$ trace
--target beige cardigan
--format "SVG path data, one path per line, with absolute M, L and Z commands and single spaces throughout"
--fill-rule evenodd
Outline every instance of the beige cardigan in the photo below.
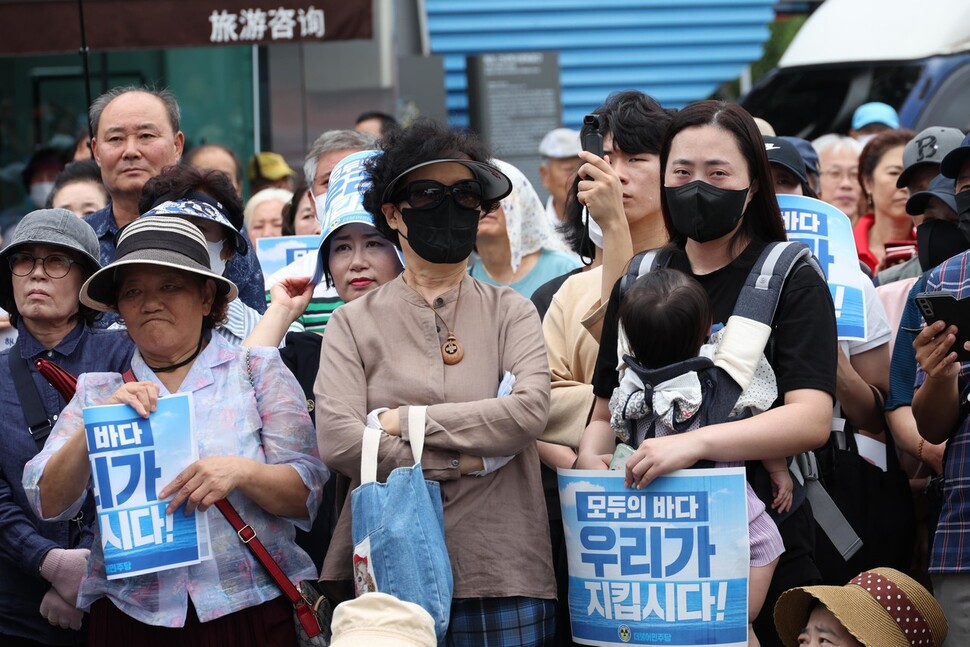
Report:
M 509 288 L 488 286 L 465 275 L 462 283 L 458 316 L 456 321 L 457 286 L 435 301 L 438 312 L 464 347 L 464 360 L 453 366 L 444 365 L 439 349 L 447 334 L 427 302 L 400 277 L 335 311 L 324 334 L 320 367 L 315 385 L 317 434 L 323 460 L 330 468 L 351 478 L 351 489 L 360 483 L 360 445 L 367 412 L 380 407 L 401 407 L 402 437 L 382 436 L 378 460 L 378 480 L 383 481 L 393 468 L 413 464 L 408 442 L 407 405 L 427 405 L 426 444 L 422 461 L 426 479 L 441 481 L 446 541 L 452 563 L 456 598 L 521 596 L 550 599 L 556 596 L 547 519 L 535 442 L 547 423 L 549 396 L 548 369 L 539 319 L 532 304 Z M 322 580 L 351 579 L 351 505 L 347 498 L 320 576 Z M 459 475 L 459 453 L 477 456 L 516 456 L 508 464 L 484 477 Z M 511 395 L 497 399 L 498 384 L 507 370 L 517 377 Z
M 602 267 L 598 267 L 569 277 L 556 293 L 543 320 L 543 328 L 551 377 L 551 398 L 549 420 L 541 440 L 578 448 L 579 439 L 587 424 L 595 399 L 591 384 L 599 347 L 599 333 L 606 307 L 600 300 Z

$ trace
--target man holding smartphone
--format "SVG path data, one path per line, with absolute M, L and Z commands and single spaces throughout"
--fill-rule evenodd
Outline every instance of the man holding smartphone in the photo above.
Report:
M 967 533 L 970 523 L 970 408 L 966 404 L 970 395 L 970 362 L 958 362 L 956 350 L 951 348 L 960 331 L 950 322 L 940 320 L 924 328 L 914 341 L 918 366 L 912 409 L 920 435 L 930 444 L 948 443 L 943 465 L 945 482 L 941 511 L 931 553 L 929 570 L 935 594 L 952 626 L 944 647 L 970 644 L 970 553 L 964 548 L 970 538 Z M 970 136 L 966 136 L 960 147 L 948 153 L 940 163 L 943 176 L 954 178 L 958 226 L 965 235 L 970 232 Z M 949 292 L 959 299 L 970 297 L 970 250 L 949 259 L 929 272 L 926 288 L 928 292 Z M 969 300 L 962 307 L 970 306 Z

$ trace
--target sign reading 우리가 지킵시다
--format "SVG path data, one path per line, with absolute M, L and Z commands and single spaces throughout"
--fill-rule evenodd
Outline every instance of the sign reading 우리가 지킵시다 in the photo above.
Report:
M 860 270 L 858 254 L 849 218 L 837 208 L 819 200 L 803 196 L 791 195 L 777 195 L 778 201 L 790 240 L 806 244 L 817 258 L 826 277 L 835 307 L 838 338 L 842 340 L 866 340 L 866 311 L 865 294 L 862 281 L 867 280 Z
M 740 647 L 747 644 L 747 581 L 749 569 L 749 545 L 744 468 L 684 469 L 659 478 L 642 490 L 625 487 L 623 471 L 558 470 L 560 495 L 569 566 L 569 604 L 573 641 L 586 645 L 609 646 L 640 645 L 711 645 Z
M 205 513 L 184 514 L 184 505 L 171 515 L 165 514 L 168 501 L 159 499 L 158 493 L 184 469 L 199 457 L 192 427 L 192 396 L 186 393 L 158 398 L 158 408 L 147 419 L 140 416 L 128 405 L 103 405 L 83 408 L 83 413 L 107 580 L 116 579 L 199 563 L 210 556 L 208 524 Z

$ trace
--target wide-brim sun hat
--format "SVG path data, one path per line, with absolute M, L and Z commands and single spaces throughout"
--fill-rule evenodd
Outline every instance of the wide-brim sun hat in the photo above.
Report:
M 130 265 L 153 265 L 186 271 L 215 281 L 219 294 L 227 294 L 230 301 L 238 296 L 237 286 L 231 281 L 211 271 L 206 241 L 200 229 L 190 222 L 169 216 L 143 216 L 125 227 L 118 234 L 115 260 L 91 276 L 81 287 L 80 302 L 99 311 L 117 312 L 117 291 L 118 269 Z
M 849 633 L 866 647 L 941 647 L 948 632 L 948 624 L 942 609 L 933 597 L 922 585 L 903 573 L 891 568 L 876 568 L 860 574 L 844 586 L 811 586 L 791 589 L 782 594 L 774 609 L 775 626 L 785 647 L 797 647 L 798 636 L 805 626 L 812 608 L 820 603 L 827 607 Z
M 63 209 L 40 209 L 28 213 L 18 224 L 11 240 L 0 253 L 0 297 L 5 298 L 9 296 L 12 289 L 11 274 L 7 258 L 25 245 L 36 244 L 52 245 L 76 253 L 88 267 L 90 274 L 98 271 L 101 267 L 99 260 L 100 251 L 97 235 L 90 225 L 70 211 Z
M 380 592 L 369 592 L 355 599 L 341 603 L 334 610 L 331 626 L 333 632 L 332 647 L 347 647 L 365 645 L 372 647 L 433 647 L 437 644 L 434 621 L 430 614 L 420 606 Z
M 385 203 L 393 201 L 395 195 L 401 187 L 402 181 L 407 175 L 416 170 L 430 165 L 446 163 L 457 163 L 463 165 L 472 172 L 474 177 L 482 186 L 483 200 L 487 202 L 499 200 L 509 195 L 512 190 L 512 184 L 510 179 L 496 167 L 490 164 L 467 159 L 448 158 L 427 161 L 412 166 L 402 172 L 388 184 L 382 195 L 381 202 Z

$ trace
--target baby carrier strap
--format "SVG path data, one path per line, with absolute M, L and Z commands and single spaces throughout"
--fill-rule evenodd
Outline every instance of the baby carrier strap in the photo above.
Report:
M 715 364 L 725 370 L 744 390 L 748 388 L 762 356 L 769 344 L 773 321 L 786 280 L 796 266 L 814 261 L 809 248 L 805 244 L 789 241 L 776 241 L 768 244 L 762 251 L 745 280 L 731 316 L 726 323 L 722 339 L 714 356 Z
M 824 275 L 814 258 L 809 247 L 802 243 L 791 241 L 770 242 L 762 252 L 748 276 L 737 301 L 732 316 L 738 316 L 760 322 L 770 326 L 774 317 L 784 284 L 796 265 L 807 263 L 815 268 L 824 279 Z
M 731 316 L 725 326 L 724 341 L 729 342 L 728 347 L 714 356 L 715 364 L 725 370 L 744 390 L 749 384 L 770 336 L 771 326 L 785 282 L 795 267 L 806 263 L 814 267 L 819 274 L 825 278 L 807 245 L 792 241 L 775 241 L 767 244 L 752 268 L 740 293 Z M 638 252 L 631 260 L 620 284 L 620 298 L 628 291 L 637 278 L 655 269 L 669 266 L 673 253 L 669 247 Z

